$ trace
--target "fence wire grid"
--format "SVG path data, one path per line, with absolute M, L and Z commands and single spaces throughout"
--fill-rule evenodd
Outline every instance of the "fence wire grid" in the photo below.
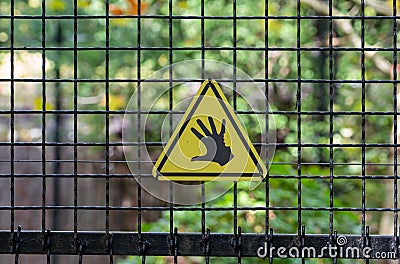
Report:
M 398 211 L 398 46 L 399 3 L 395 0 L 313 0 L 227 1 L 83 0 L 5 0 L 0 3 L 0 226 L 0 263 L 221 263 L 341 263 L 354 262 L 391 263 L 389 259 L 398 259 L 399 236 Z M 264 164 L 269 168 L 267 176 L 257 190 L 249 191 L 246 183 L 234 182 L 232 189 L 214 201 L 191 206 L 183 206 L 161 201 L 148 194 L 133 178 L 153 177 L 141 172 L 140 168 L 153 164 L 163 144 L 156 128 L 149 128 L 148 142 L 140 137 L 129 143 L 122 141 L 122 121 L 129 98 L 153 71 L 187 59 L 211 59 L 225 62 L 248 73 L 256 84 L 263 88 L 271 108 L 257 115 L 274 116 L 276 124 L 275 157 Z M 150 113 L 153 118 L 172 118 L 174 105 L 178 103 L 172 88 L 172 83 L 202 83 L 202 79 L 176 79 L 171 75 L 152 81 L 171 83 L 164 105 Z M 126 144 L 147 146 L 151 153 L 152 162 L 143 161 L 137 154 L 137 171 L 128 171 L 122 149 Z M 251 131 L 253 112 L 243 108 L 235 93 L 228 96 L 234 110 L 241 116 L 257 151 L 262 144 L 259 133 Z M 238 81 L 235 74 L 232 80 L 222 80 L 235 86 Z M 136 115 L 144 113 L 139 105 Z M 335 255 L 328 250 L 335 247 Z

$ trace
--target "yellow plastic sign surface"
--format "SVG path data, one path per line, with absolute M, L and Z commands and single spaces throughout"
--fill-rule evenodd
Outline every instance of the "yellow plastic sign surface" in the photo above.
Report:
M 188 181 L 233 180 L 260 180 L 265 177 L 267 171 L 259 156 L 217 82 L 206 80 L 192 100 L 184 115 L 158 159 L 153 169 L 153 175 L 161 180 Z

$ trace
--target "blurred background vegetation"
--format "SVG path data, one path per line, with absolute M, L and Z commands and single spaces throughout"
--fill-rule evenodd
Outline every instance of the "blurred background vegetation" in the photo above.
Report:
M 296 100 L 298 71 L 296 50 L 297 40 L 297 2 L 288 0 L 268 1 L 268 14 L 275 17 L 268 20 L 268 30 L 262 17 L 265 13 L 265 1 L 238 1 L 236 8 L 237 16 L 259 16 L 255 18 L 237 20 L 237 47 L 250 47 L 250 50 L 237 50 L 236 66 L 256 79 L 267 76 L 272 79 L 268 86 L 271 110 L 288 112 L 275 115 L 278 143 L 287 143 L 277 147 L 270 173 L 270 206 L 289 208 L 269 211 L 270 226 L 277 233 L 296 233 L 298 228 L 296 208 L 298 201 L 297 161 L 298 157 L 297 138 L 298 130 Z M 130 97 L 136 89 L 136 84 L 125 80 L 137 78 L 137 67 L 140 62 L 141 77 L 145 78 L 169 63 L 169 52 L 164 48 L 169 47 L 168 2 L 159 0 L 142 0 L 142 15 L 166 15 L 161 18 L 141 19 L 141 47 L 165 47 L 159 50 L 142 50 L 138 63 L 136 50 L 129 47 L 137 47 L 137 18 L 111 17 L 110 22 L 110 47 L 128 47 L 109 51 L 110 91 L 110 110 L 124 110 Z M 309 17 L 300 21 L 300 46 L 311 49 L 300 51 L 301 79 L 309 80 L 301 84 L 301 110 L 309 113 L 301 116 L 301 142 L 329 144 L 330 140 L 330 88 L 328 83 L 313 80 L 329 80 L 329 51 L 318 47 L 329 47 L 329 20 L 310 17 L 328 14 L 328 2 L 323 0 L 303 0 L 300 7 L 301 15 Z M 361 19 L 354 18 L 346 20 L 334 20 L 333 46 L 341 49 L 332 53 L 334 80 L 344 80 L 333 85 L 333 111 L 343 113 L 333 115 L 333 144 L 360 144 L 362 140 L 362 127 L 361 51 L 353 49 L 361 47 Z M 106 42 L 106 20 L 102 18 L 78 19 L 78 63 L 77 78 L 88 80 L 78 83 L 78 110 L 105 110 L 105 88 L 104 81 L 106 62 L 104 49 L 84 49 L 92 47 L 104 47 Z M 68 80 L 74 79 L 73 44 L 73 19 L 46 18 L 44 45 L 48 47 L 64 47 L 60 50 L 46 50 L 45 77 L 61 79 L 60 83 L 48 82 L 46 86 L 47 100 L 46 109 L 73 110 L 73 83 Z M 308 177 L 301 180 L 301 206 L 321 208 L 321 210 L 302 210 L 302 224 L 306 225 L 306 233 L 329 233 L 329 210 L 324 210 L 329 204 L 330 149 L 327 145 L 322 147 L 305 147 L 301 149 L 301 174 Z M 341 178 L 334 181 L 333 207 L 348 208 L 361 208 L 362 194 L 362 180 L 348 177 L 362 175 L 362 159 L 361 146 L 351 147 L 337 147 L 333 149 L 334 175 Z M 394 84 L 374 82 L 365 84 L 365 110 L 378 113 L 365 116 L 365 142 L 377 144 L 392 143 L 393 114 L 378 114 L 396 109 L 393 98 Z M 42 75 L 42 20 L 38 19 L 14 19 L 14 46 L 24 48 L 15 50 L 15 79 L 41 79 Z M 173 46 L 183 48 L 172 52 L 174 62 L 201 58 L 201 20 L 194 19 L 174 19 L 172 25 Z M 392 80 L 393 50 L 365 51 L 365 80 Z M 366 18 L 365 23 L 365 47 L 391 48 L 393 44 L 393 19 Z M 365 175 L 393 176 L 393 154 L 390 147 L 376 145 L 365 149 Z M 205 47 L 231 47 L 233 43 L 233 20 L 222 19 L 204 20 Z M 22 81 L 15 82 L 15 109 L 42 110 L 42 88 L 40 82 L 26 82 Z M 79 115 L 78 126 L 78 140 L 82 142 L 105 142 L 105 119 L 104 114 Z M 365 186 L 366 208 L 381 208 L 394 206 L 385 202 L 385 194 L 393 197 L 388 186 L 394 181 L 389 179 L 368 179 Z M 10 78 L 10 59 L 11 19 L 0 19 L 0 79 Z M 41 113 L 21 116 L 30 122 L 16 122 L 16 141 L 41 142 Z M 340 233 L 361 234 L 361 211 L 342 210 L 334 212 L 333 227 Z M 265 211 L 239 211 L 238 222 L 244 232 L 265 232 Z M 246 183 L 239 183 L 238 206 L 265 206 L 265 185 L 261 185 L 250 193 Z M 233 232 L 233 212 L 208 212 L 206 224 L 214 232 Z M 174 212 L 174 224 L 179 227 L 179 232 L 200 231 L 200 212 Z M 172 14 L 183 16 L 201 16 L 200 0 L 179 0 L 173 1 Z M 231 0 L 212 1 L 205 0 L 205 16 L 233 16 L 233 5 Z M 78 0 L 78 15 L 106 15 L 105 0 Z M 392 15 L 392 0 L 366 0 L 365 16 Z M 136 0 L 110 0 L 110 15 L 137 15 L 138 8 Z M 39 0 L 15 0 L 15 15 L 42 15 L 42 2 Z M 355 0 L 334 1 L 334 15 L 360 16 L 362 11 L 360 2 Z M 47 0 L 46 15 L 73 15 L 73 1 L 59 0 Z M 233 50 L 228 48 L 205 51 L 205 58 L 233 64 Z M 143 223 L 143 231 L 169 231 L 169 212 L 165 211 L 156 222 Z M 381 233 L 382 212 L 368 211 L 365 219 L 372 233 Z M 10 82 L 0 82 L 0 110 L 10 109 Z M 111 142 L 120 140 L 122 114 L 112 114 L 111 119 Z M 71 115 L 64 115 L 61 141 L 73 141 L 73 136 Z M 10 140 L 9 118 L 1 115 L 0 136 L 2 141 Z M 233 193 L 229 192 L 207 206 L 233 206 Z M 10 14 L 10 0 L 0 2 L 0 14 Z M 166 258 L 152 258 L 149 263 L 166 263 Z M 251 139 L 259 137 L 247 126 Z M 185 259 L 189 263 L 201 263 L 201 259 Z M 122 263 L 133 263 L 138 259 L 132 258 Z M 272 49 L 265 54 L 265 45 Z M 55 125 L 51 120 L 48 129 Z M 265 67 L 265 55 L 269 63 Z M 92 149 L 93 156 L 99 150 Z M 247 116 L 242 116 L 245 124 Z

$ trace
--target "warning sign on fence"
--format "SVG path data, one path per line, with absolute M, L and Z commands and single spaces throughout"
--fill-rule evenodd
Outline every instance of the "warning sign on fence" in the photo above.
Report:
M 219 86 L 217 82 L 206 80 L 197 92 L 158 159 L 153 170 L 153 175 L 161 180 L 188 181 L 233 180 L 260 180 L 265 176 L 267 170 L 250 140 L 247 134 Z

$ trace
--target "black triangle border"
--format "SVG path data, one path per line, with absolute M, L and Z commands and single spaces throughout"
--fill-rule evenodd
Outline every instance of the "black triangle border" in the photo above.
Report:
M 206 93 L 209 88 L 211 88 L 216 96 L 219 100 L 220 104 L 232 125 L 233 125 L 237 133 L 248 152 L 252 160 L 256 166 L 259 172 L 257 176 L 255 173 L 195 173 L 195 177 L 196 176 L 209 176 L 236 177 L 251 177 L 256 176 L 263 177 L 263 171 L 261 166 L 258 160 L 255 156 L 243 135 L 240 131 L 241 131 L 226 106 L 223 102 L 222 98 L 212 81 L 208 79 L 208 82 L 201 92 L 182 126 L 179 131 L 178 136 L 174 138 L 171 144 L 170 148 L 167 149 L 163 158 L 157 168 L 157 176 L 162 176 L 167 177 L 171 176 L 180 177 L 190 176 L 193 177 L 194 173 L 161 173 L 162 168 L 167 160 L 170 153 L 177 143 L 179 139 L 179 135 L 181 135 L 186 128 L 189 120 L 190 120 L 201 101 L 203 97 Z

